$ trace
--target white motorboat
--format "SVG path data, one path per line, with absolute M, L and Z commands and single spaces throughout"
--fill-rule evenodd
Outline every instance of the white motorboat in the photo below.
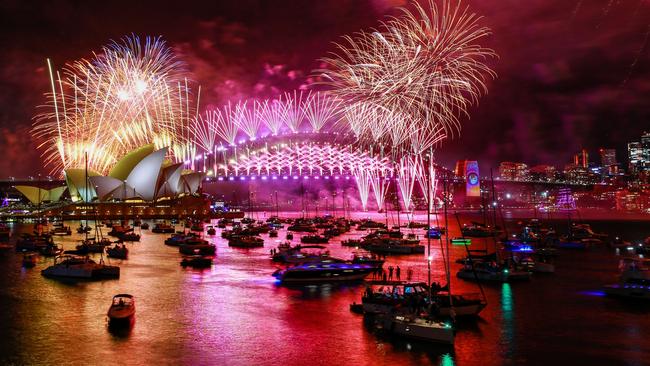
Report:
M 391 323 L 389 329 L 392 334 L 420 340 L 439 343 L 450 344 L 454 344 L 454 329 L 452 325 L 446 323 L 428 319 L 419 316 L 399 315 L 395 315 L 390 318 Z

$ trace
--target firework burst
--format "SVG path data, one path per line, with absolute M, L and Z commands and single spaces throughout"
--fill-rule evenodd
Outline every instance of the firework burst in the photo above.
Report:
M 374 31 L 357 33 L 354 37 L 346 36 L 333 55 L 323 59 L 328 68 L 319 70 L 322 82 L 329 87 L 332 94 L 345 102 L 344 112 L 351 129 L 364 142 L 381 138 L 379 131 L 384 133 L 386 144 L 407 151 L 419 150 L 424 151 L 448 136 L 452 137 L 460 131 L 459 115 L 467 114 L 468 107 L 477 102 L 479 96 L 486 92 L 485 79 L 495 76 L 493 71 L 484 63 L 485 59 L 494 55 L 493 51 L 480 46 L 477 41 L 490 34 L 489 29 L 478 25 L 480 18 L 459 6 L 453 6 L 446 1 L 439 7 L 433 1 L 429 1 L 428 10 L 414 2 L 413 10 L 403 9 L 401 16 L 391 18 Z M 421 131 L 420 137 L 415 146 L 401 146 L 411 140 L 413 131 Z M 425 138 L 427 133 L 435 136 Z
M 80 60 L 66 66 L 62 72 L 54 72 L 49 61 L 51 92 L 46 94 L 48 102 L 44 107 L 45 111 L 35 117 L 33 133 L 40 142 L 46 164 L 56 173 L 68 168 L 84 166 L 84 154 L 88 154 L 88 167 L 100 173 L 107 173 L 111 165 L 129 151 L 152 142 L 158 145 L 171 147 L 170 151 L 186 154 L 187 149 L 179 147 L 183 140 L 178 135 L 194 116 L 196 111 L 184 72 L 184 67 L 160 38 L 145 38 L 143 43 L 138 37 L 133 36 L 107 45 L 90 60 Z

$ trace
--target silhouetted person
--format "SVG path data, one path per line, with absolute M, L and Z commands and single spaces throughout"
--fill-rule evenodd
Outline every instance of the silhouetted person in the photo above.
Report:
M 385 282 L 387 279 L 387 275 L 386 270 L 383 270 L 382 273 L 383 281 Z
M 391 280 L 392 280 L 393 276 L 394 267 L 393 266 L 389 266 L 388 268 L 389 272 L 388 279 Z
M 401 278 L 401 269 L 398 265 L 396 268 L 396 279 L 399 281 Z

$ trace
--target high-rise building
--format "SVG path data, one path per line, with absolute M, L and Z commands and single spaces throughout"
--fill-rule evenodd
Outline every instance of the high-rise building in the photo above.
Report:
M 588 168 L 589 164 L 589 155 L 586 149 L 582 149 L 580 152 L 574 155 L 573 163 L 575 166 L 579 166 L 584 168 Z
M 610 176 L 619 174 L 619 164 L 616 158 L 616 150 L 609 148 L 600 148 L 599 151 L 601 162 L 601 168 L 600 170 L 603 176 L 608 175 Z
M 628 143 L 628 148 L 629 168 L 631 173 L 638 173 L 648 171 L 650 171 L 650 132 L 644 132 L 641 137 L 641 140 L 638 142 L 632 142 Z
M 599 150 L 601 162 L 601 166 L 603 167 L 607 167 L 619 164 L 616 160 L 616 149 L 604 148 L 599 149 Z
M 529 176 L 529 170 L 527 164 L 519 162 L 501 162 L 499 166 L 499 174 L 501 179 L 504 180 L 521 181 L 528 180 Z

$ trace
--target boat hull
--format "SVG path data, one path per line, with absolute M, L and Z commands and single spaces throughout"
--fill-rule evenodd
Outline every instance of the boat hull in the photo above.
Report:
M 424 341 L 447 344 L 454 344 L 454 331 L 452 327 L 437 322 L 420 320 L 418 321 L 402 320 L 395 316 L 390 327 L 391 333 L 400 336 Z

